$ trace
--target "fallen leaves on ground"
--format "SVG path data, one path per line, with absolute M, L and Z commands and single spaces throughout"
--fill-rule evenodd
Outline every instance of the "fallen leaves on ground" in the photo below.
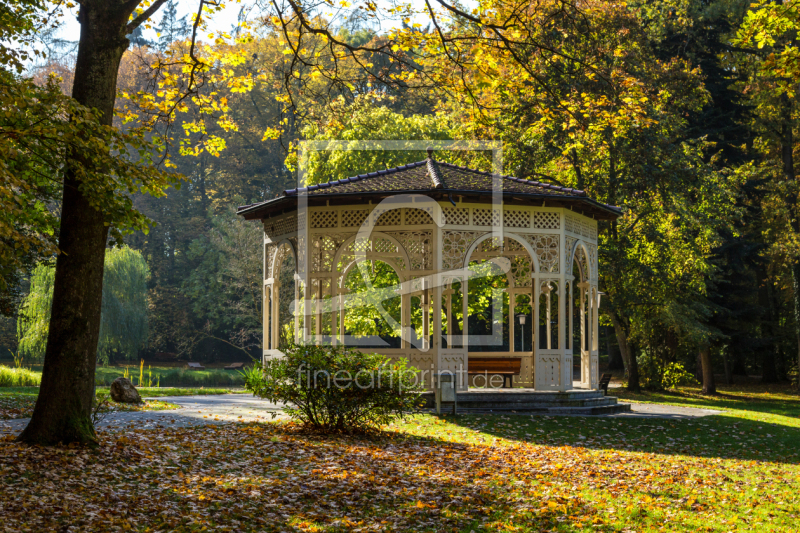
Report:
M 473 437 L 481 431 L 427 416 L 415 418 L 421 435 L 412 435 L 408 429 L 396 428 L 380 437 L 323 437 L 301 431 L 289 424 L 231 424 L 194 428 L 101 432 L 99 449 L 26 447 L 8 440 L 0 443 L 0 529 L 15 531 L 81 530 L 194 531 L 476 531 L 795 531 L 800 520 L 797 464 L 534 444 L 502 438 L 487 444 L 472 444 L 464 436 L 449 442 L 434 436 L 433 425 L 444 431 L 466 431 Z M 568 423 L 583 426 L 582 418 L 570 418 Z

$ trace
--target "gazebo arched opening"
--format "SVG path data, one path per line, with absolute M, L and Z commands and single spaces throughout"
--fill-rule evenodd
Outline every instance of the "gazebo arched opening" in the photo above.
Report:
M 294 339 L 297 326 L 294 309 L 294 302 L 298 300 L 299 294 L 296 253 L 292 242 L 287 239 L 280 242 L 265 255 L 265 270 L 268 274 L 265 279 L 264 290 L 264 350 L 274 350 L 278 352 Z
M 365 348 L 401 348 L 401 297 L 399 293 L 400 281 L 399 275 L 391 265 L 377 258 L 350 263 L 341 277 L 341 291 L 345 296 L 340 327 L 340 333 L 345 344 Z
M 598 330 L 594 325 L 598 318 L 598 308 L 599 304 L 597 287 L 593 280 L 591 262 L 586 244 L 578 240 L 575 245 L 572 255 L 570 311 L 571 318 L 570 337 L 569 342 L 576 364 L 579 368 L 578 379 L 582 388 L 591 388 L 596 381 L 596 376 L 592 375 L 597 370 Z

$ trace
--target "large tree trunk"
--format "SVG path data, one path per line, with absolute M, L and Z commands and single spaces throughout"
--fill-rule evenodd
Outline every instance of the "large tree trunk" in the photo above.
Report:
M 23 442 L 48 445 L 63 443 L 95 443 L 95 433 L 91 418 L 95 373 L 96 352 L 100 326 L 104 261 L 108 230 L 102 214 L 92 206 L 80 189 L 80 183 L 76 178 L 78 165 L 91 163 L 80 159 L 83 154 L 71 154 L 66 162 L 66 169 L 59 240 L 60 253 L 57 259 L 51 317 L 40 390 L 30 423 L 18 438 Z M 81 2 L 80 15 L 81 30 L 72 95 L 78 102 L 99 112 L 99 119 L 105 125 L 112 126 L 118 67 L 122 56 L 128 45 L 125 26 L 136 3 L 117 0 L 86 0 Z
M 711 358 L 709 346 L 703 346 L 699 352 L 702 368 L 702 382 L 703 384 L 702 393 L 707 395 L 716 394 L 716 389 L 715 378 Z
M 627 333 L 620 319 L 614 311 L 610 311 L 609 315 L 613 324 L 620 351 L 626 370 L 628 380 L 627 385 L 627 390 L 635 392 L 639 392 L 641 387 L 639 378 L 638 365 L 635 355 L 632 352 L 627 339 Z
M 620 352 L 619 347 L 611 343 L 612 336 L 606 325 L 602 328 L 605 332 L 607 349 L 609 356 L 609 370 L 617 370 L 624 369 L 625 365 Z

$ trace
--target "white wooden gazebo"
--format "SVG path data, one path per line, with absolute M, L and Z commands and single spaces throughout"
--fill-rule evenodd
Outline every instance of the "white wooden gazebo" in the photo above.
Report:
M 430 152 L 427 160 L 305 188 L 289 190 L 271 201 L 240 207 L 238 213 L 248 220 L 261 220 L 264 228 L 264 357 L 280 356 L 279 344 L 289 330 L 297 342 L 358 345 L 394 359 L 405 358 L 422 373 L 427 385 L 433 372 L 467 370 L 470 356 L 521 359 L 521 373 L 513 379 L 513 386 L 544 391 L 573 390 L 573 357 L 580 357 L 580 389 L 598 389 L 598 280 L 597 222 L 618 218 L 620 209 L 591 200 L 583 191 L 507 176 L 502 176 L 435 161 Z M 398 335 L 396 340 L 354 335 L 347 318 L 359 301 L 375 304 L 395 297 L 394 315 L 384 309 L 380 315 Z M 489 261 L 504 285 L 494 289 L 490 315 L 469 316 L 470 282 L 475 286 L 476 265 Z M 397 285 L 377 289 L 378 298 L 360 300 L 348 289 L 347 276 L 365 275 L 364 261 L 374 270 L 379 263 L 396 274 Z M 493 338 L 474 332 L 476 322 L 495 327 Z M 291 315 L 286 313 L 288 299 L 297 302 Z M 460 387 L 486 385 L 470 380 Z

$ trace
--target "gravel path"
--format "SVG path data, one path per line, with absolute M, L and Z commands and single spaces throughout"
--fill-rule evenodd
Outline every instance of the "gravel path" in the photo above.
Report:
M 171 427 L 189 427 L 197 425 L 263 421 L 287 418 L 280 405 L 253 398 L 250 394 L 225 394 L 218 395 L 163 397 L 158 399 L 179 405 L 180 409 L 164 411 L 121 412 L 108 414 L 98 425 L 99 428 L 113 430 L 133 427 L 141 429 Z M 641 404 L 633 403 L 631 412 L 600 416 L 620 418 L 654 418 L 681 419 L 702 417 L 722 413 L 716 410 L 656 404 Z M 29 419 L 0 420 L 0 435 L 16 434 L 24 428 Z

